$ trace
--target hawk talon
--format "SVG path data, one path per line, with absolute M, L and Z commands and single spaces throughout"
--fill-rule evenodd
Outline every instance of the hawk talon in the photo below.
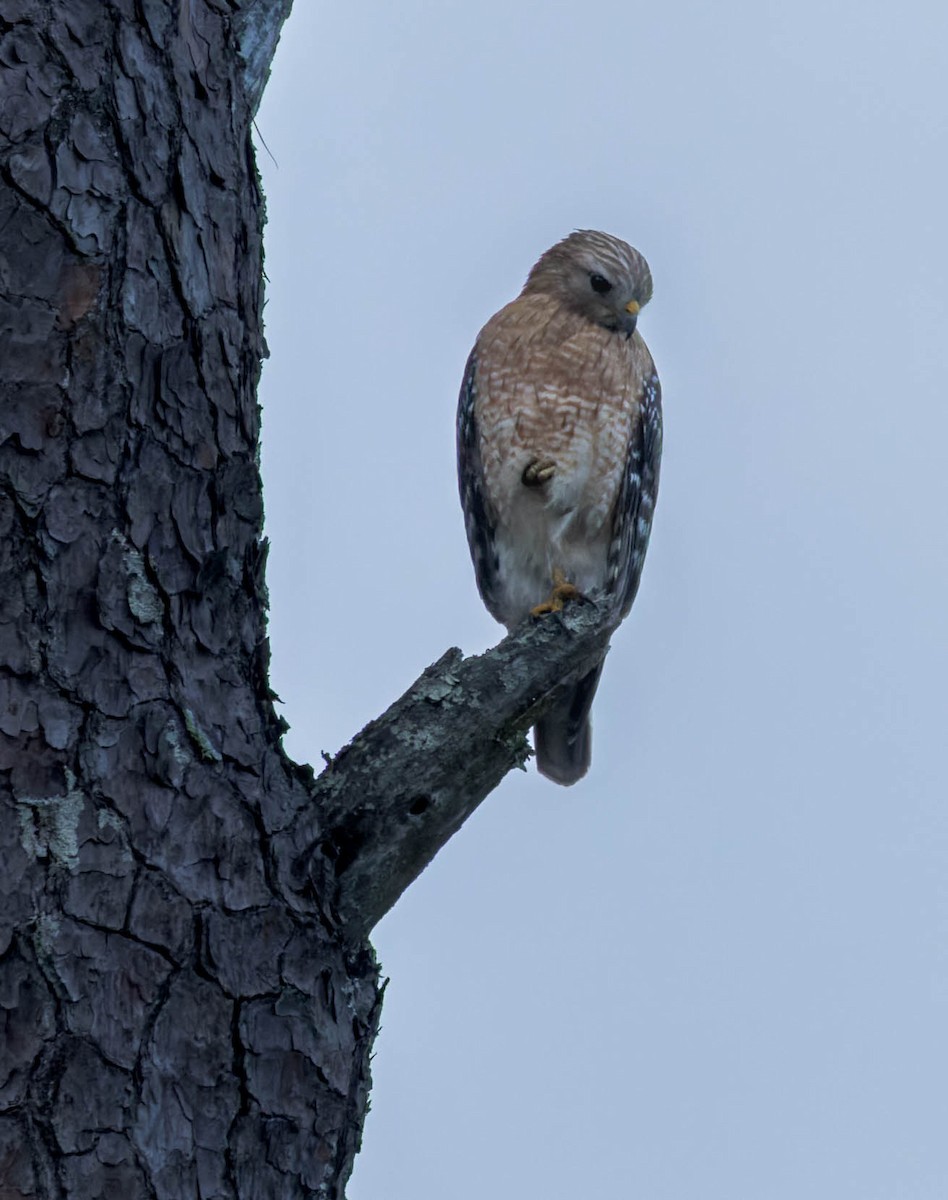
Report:
M 547 482 L 555 473 L 556 465 L 554 461 L 549 459 L 537 459 L 532 461 L 527 465 L 522 474 L 522 483 L 528 487 L 537 487 Z
M 549 598 L 544 602 L 532 608 L 530 615 L 535 618 L 548 614 L 562 611 L 567 603 L 575 601 L 582 601 L 586 599 L 582 592 L 573 584 L 567 581 L 561 572 L 556 570 L 553 575 L 553 581 L 554 585 Z

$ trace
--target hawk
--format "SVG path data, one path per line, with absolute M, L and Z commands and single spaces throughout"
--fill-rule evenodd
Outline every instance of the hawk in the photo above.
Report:
M 640 311 L 653 295 L 651 273 L 643 256 L 624 241 L 602 232 L 581 229 L 559 242 L 538 258 L 519 296 L 493 316 L 479 333 L 467 363 L 457 413 L 458 477 L 467 535 L 480 595 L 493 617 L 511 630 L 530 613 L 537 616 L 560 610 L 567 601 L 588 592 L 600 591 L 617 622 L 627 615 L 636 594 L 650 533 L 658 486 L 662 438 L 661 392 L 652 357 L 636 327 Z M 539 772 L 560 784 L 571 785 L 588 771 L 591 752 L 590 709 L 603 667 L 601 661 L 534 726 L 534 745 Z

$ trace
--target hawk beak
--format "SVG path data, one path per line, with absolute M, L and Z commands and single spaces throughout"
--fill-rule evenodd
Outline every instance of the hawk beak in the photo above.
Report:
M 628 302 L 625 307 L 625 311 L 629 316 L 622 321 L 622 327 L 626 334 L 627 341 L 631 337 L 635 330 L 638 316 L 641 306 L 639 302 L 633 299 Z

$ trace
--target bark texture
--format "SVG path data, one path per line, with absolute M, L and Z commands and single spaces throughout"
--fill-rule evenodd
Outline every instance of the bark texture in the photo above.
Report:
M 330 761 L 313 786 L 313 805 L 300 810 L 286 830 L 274 838 L 279 874 L 288 892 L 317 893 L 331 901 L 333 917 L 353 943 L 364 937 L 511 768 L 524 768 L 531 752 L 526 735 L 538 717 L 603 658 L 613 627 L 608 610 L 587 602 L 538 621 L 529 620 L 486 654 L 465 659 L 457 648 L 448 651 L 386 712 Z
M 248 132 L 289 0 L 0 0 L 0 828 L 0 1197 L 172 1199 L 194 1196 L 260 1200 L 342 1196 L 362 1131 L 381 993 L 368 930 L 506 770 L 526 757 L 524 733 L 560 680 L 601 653 L 607 633 L 593 607 L 518 633 L 490 655 L 464 663 L 451 651 L 318 779 L 285 759 L 268 686 L 256 392 L 261 356 L 262 203 Z
M 1 133 L 0 301 L 0 772 L 0 1194 L 50 1197 L 341 1196 L 361 1130 L 378 1005 L 377 970 L 368 948 L 344 946 L 312 901 L 288 904 L 274 877 L 269 840 L 310 798 L 279 750 L 279 727 L 267 690 L 256 387 L 261 357 L 261 198 L 247 134 L 286 5 L 148 0 L 0 0 Z M 237 40 L 251 30 L 248 60 Z

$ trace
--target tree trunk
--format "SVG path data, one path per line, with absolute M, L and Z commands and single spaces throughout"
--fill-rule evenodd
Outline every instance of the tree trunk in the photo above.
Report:
M 368 931 L 509 768 L 526 760 L 525 731 L 559 688 L 603 652 L 609 632 L 594 606 L 515 634 L 488 656 L 463 662 L 451 651 L 318 779 L 285 759 L 268 686 L 256 392 L 261 356 L 262 201 L 248 131 L 290 0 L 0 0 L 0 611 L 0 1198 L 342 1197 L 361 1135 L 381 993 Z

